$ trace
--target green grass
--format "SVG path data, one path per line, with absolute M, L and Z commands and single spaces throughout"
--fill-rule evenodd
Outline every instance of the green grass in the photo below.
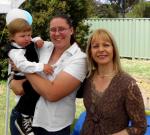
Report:
M 146 115 L 150 115 L 150 110 L 146 110 L 145 113 L 146 111 Z
M 138 78 L 142 78 L 149 79 L 150 81 L 150 61 L 138 60 L 132 60 L 122 59 L 121 62 L 124 69 L 126 71 L 132 75 L 138 77 Z M 0 81 L 0 87 L 1 85 L 0 90 L 0 135 L 5 135 L 5 120 L 6 104 L 6 82 L 4 81 Z M 82 99 L 77 99 L 76 102 L 76 112 L 75 121 L 76 121 L 82 111 L 83 112 L 85 110 Z M 15 104 L 14 96 L 13 92 L 10 92 L 10 107 L 9 112 L 10 114 L 11 110 Z M 146 111 L 148 115 L 149 114 L 150 116 L 150 111 Z M 1 94 L 1 90 L 2 88 L 2 92 Z M 72 127 L 73 129 L 73 126 Z
M 150 79 L 150 61 L 148 60 L 134 60 L 122 59 L 121 62 L 122 66 L 124 69 L 126 71 L 132 75 L 138 77 L 142 77 L 142 78 L 144 77 L 146 79 Z
M 6 90 L 7 92 L 6 87 L 6 81 L 0 81 L 0 90 L 3 90 L 1 91 L 0 92 L 0 135 L 5 135 L 5 119 L 6 115 L 5 117 L 6 113 Z M 13 92 L 10 91 L 10 95 L 9 98 L 10 96 L 9 100 L 10 98 L 10 102 L 9 115 L 11 111 L 11 110 L 15 104 L 15 102 L 14 98 L 15 100 Z

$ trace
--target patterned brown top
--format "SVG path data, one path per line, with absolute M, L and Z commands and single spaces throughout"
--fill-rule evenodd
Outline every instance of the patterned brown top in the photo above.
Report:
M 124 129 L 127 129 L 128 134 L 131 135 L 143 135 L 145 131 L 147 126 L 146 121 L 144 107 L 143 99 L 140 91 L 138 85 L 137 85 L 135 80 L 129 75 L 124 73 L 120 73 L 113 78 L 107 89 L 103 92 L 98 92 L 98 91 L 94 89 L 94 86 L 90 78 L 89 78 L 85 80 L 83 90 L 84 88 L 84 93 L 83 97 L 84 99 L 84 103 L 87 113 L 87 115 L 84 122 L 83 127 L 81 131 L 81 135 L 107 135 L 111 134 L 116 133 Z M 131 126 L 128 126 L 128 123 L 130 119 L 131 121 Z

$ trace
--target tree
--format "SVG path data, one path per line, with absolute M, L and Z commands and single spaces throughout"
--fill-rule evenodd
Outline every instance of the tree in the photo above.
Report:
M 1 15 L 0 16 L 0 79 L 3 79 L 1 78 L 6 79 L 7 77 L 7 60 L 4 55 L 4 47 L 8 40 L 8 36 L 7 31 L 5 28 L 6 27 L 5 24 L 5 20 L 4 22 L 5 18 L 5 15 L 3 14 Z
M 136 4 L 140 1 L 138 0 L 109 0 L 112 2 L 110 3 L 114 3 L 118 5 L 118 9 L 120 10 L 117 10 L 121 12 L 119 13 L 123 13 L 124 11 L 124 14 L 129 12 L 134 6 Z
M 112 3 L 108 4 L 98 4 L 96 7 L 96 16 L 99 18 L 117 18 L 118 16 L 118 11 L 117 13 L 118 9 L 118 6 L 115 4 Z
M 137 4 L 136 4 L 132 10 L 127 14 L 127 17 L 138 18 L 150 18 L 150 2 L 141 2 Z
M 125 17 L 125 14 L 129 12 L 134 6 L 136 4 L 140 1 L 138 0 L 94 0 L 96 4 L 96 15 L 97 17 L 110 18 L 116 18 L 122 16 L 120 17 Z M 106 1 L 106 3 L 103 2 Z
M 143 17 L 148 18 L 150 18 L 150 2 L 145 2 L 145 10 L 143 12 Z

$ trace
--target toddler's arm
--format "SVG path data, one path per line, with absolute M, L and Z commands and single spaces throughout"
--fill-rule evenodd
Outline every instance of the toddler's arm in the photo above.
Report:
M 20 71 L 25 73 L 29 73 L 42 72 L 44 69 L 44 65 L 43 63 L 39 63 L 33 62 L 28 61 L 24 55 L 25 55 L 25 50 L 23 49 L 13 49 L 8 53 L 9 57 Z

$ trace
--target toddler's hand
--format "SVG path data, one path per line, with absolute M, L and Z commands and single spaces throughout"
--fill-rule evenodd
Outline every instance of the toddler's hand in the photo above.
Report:
M 44 68 L 43 72 L 47 74 L 52 74 L 53 72 L 53 67 L 47 64 L 44 64 Z
M 35 44 L 37 48 L 39 48 L 43 47 L 44 43 L 45 42 L 41 39 L 40 39 L 36 41 Z

